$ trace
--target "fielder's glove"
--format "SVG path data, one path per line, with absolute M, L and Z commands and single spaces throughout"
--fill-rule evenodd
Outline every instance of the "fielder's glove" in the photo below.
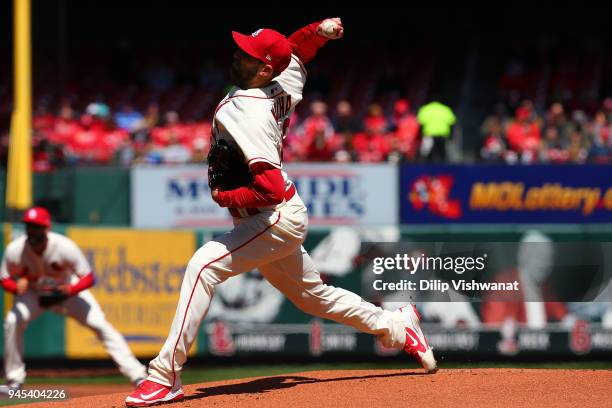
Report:
M 253 180 L 253 177 L 241 151 L 238 147 L 229 144 L 222 139 L 215 142 L 212 146 L 208 155 L 208 179 L 211 190 L 216 188 L 222 191 L 231 190 L 251 184 Z
M 43 278 L 38 284 L 39 306 L 43 308 L 48 308 L 60 304 L 68 298 L 68 295 L 58 288 L 57 283 L 54 279 L 49 279 Z

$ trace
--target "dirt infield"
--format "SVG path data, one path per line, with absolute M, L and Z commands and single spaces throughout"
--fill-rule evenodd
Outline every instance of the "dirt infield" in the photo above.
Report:
M 184 401 L 168 405 L 173 408 L 221 407 L 246 408 L 282 407 L 286 406 L 299 407 L 315 406 L 320 407 L 433 407 L 466 406 L 471 408 L 512 406 L 531 407 L 588 407 L 610 406 L 610 392 L 612 385 L 612 370 L 516 369 L 450 369 L 440 371 L 434 375 L 425 375 L 416 370 L 316 371 L 274 376 L 195 384 L 185 386 L 186 397 Z M 74 398 L 64 402 L 28 404 L 20 407 L 123 407 L 126 391 L 111 394 Z M 91 386 L 92 392 L 99 393 L 100 387 Z

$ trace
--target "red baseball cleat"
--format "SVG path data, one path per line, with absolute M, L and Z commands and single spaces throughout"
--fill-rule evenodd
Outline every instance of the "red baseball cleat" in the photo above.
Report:
M 149 406 L 162 403 L 178 401 L 184 398 L 184 392 L 180 386 L 174 390 L 169 387 L 148 380 L 144 380 L 139 384 L 138 388 L 129 395 L 126 399 L 126 407 L 138 407 Z
M 425 370 L 426 373 L 435 373 L 437 370 L 437 363 L 431 348 L 429 346 L 420 326 L 420 316 L 415 306 L 413 304 L 399 309 L 403 316 L 405 324 L 406 336 L 406 340 L 404 350 L 406 353 L 416 358 L 417 360 Z

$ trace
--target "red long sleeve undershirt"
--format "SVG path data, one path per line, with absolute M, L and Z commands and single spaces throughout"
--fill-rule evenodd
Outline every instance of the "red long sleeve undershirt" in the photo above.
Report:
M 95 281 L 93 273 L 89 273 L 81 278 L 78 282 L 70 286 L 70 291 L 69 295 L 75 295 L 84 290 L 94 285 Z M 17 294 L 17 282 L 11 278 L 7 278 L 0 280 L 0 284 L 4 290 L 13 294 Z
M 220 191 L 216 202 L 222 207 L 247 208 L 251 208 L 264 207 L 279 204 L 284 200 L 285 182 L 280 170 L 267 163 L 259 162 L 254 164 L 250 167 L 254 180 L 250 185 L 227 191 Z
M 4 290 L 13 294 L 16 294 L 17 290 L 17 286 L 16 281 L 10 278 L 6 278 L 1 280 L 0 279 L 0 284 L 3 288 Z
M 327 38 L 317 34 L 317 28 L 321 22 L 312 23 L 296 31 L 288 38 L 291 44 L 294 55 L 295 54 L 299 57 L 302 63 L 307 63 L 314 58 L 319 48 L 326 44 L 328 40 Z
M 74 284 L 70 286 L 70 296 L 75 295 L 84 290 L 89 288 L 93 286 L 95 282 L 95 279 L 93 273 L 90 273 L 80 278 L 80 280 Z

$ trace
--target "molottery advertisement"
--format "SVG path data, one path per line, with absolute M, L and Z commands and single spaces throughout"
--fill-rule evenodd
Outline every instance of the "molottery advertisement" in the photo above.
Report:
M 125 337 L 136 356 L 151 356 L 158 352 L 166 338 L 175 313 L 184 272 L 187 263 L 195 250 L 196 239 L 194 234 L 190 232 L 139 231 L 122 229 L 68 228 L 67 235 L 77 243 L 92 266 L 96 279 L 96 285 L 90 289 L 106 316 L 107 320 Z M 93 332 L 81 326 L 73 319 L 66 319 L 66 356 L 73 358 L 106 358 L 107 354 Z M 196 352 L 195 346 L 190 352 Z
M 526 166 L 509 166 L 481 165 L 467 166 L 441 165 L 437 166 L 402 166 L 400 173 L 401 222 L 407 224 L 426 223 L 612 223 L 612 166 L 546 166 L 542 165 Z

